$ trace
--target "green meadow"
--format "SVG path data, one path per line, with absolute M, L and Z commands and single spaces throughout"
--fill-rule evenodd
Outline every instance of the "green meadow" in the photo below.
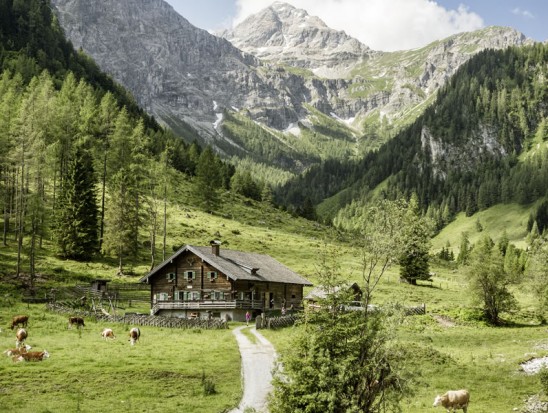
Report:
M 67 328 L 67 316 L 46 311 L 43 304 L 26 305 L 20 301 L 20 280 L 14 279 L 15 242 L 10 242 L 7 248 L 0 246 L 0 351 L 15 347 L 15 333 L 8 328 L 12 315 L 30 314 L 28 343 L 37 351 L 48 349 L 51 358 L 35 363 L 15 363 L 4 355 L 0 360 L 0 412 L 16 411 L 21 413 L 118 411 L 210 413 L 226 412 L 238 404 L 242 393 L 240 357 L 232 329 L 242 324 L 230 324 L 229 329 L 220 331 L 189 330 L 143 327 L 141 340 L 133 348 L 128 341 L 129 325 L 98 323 L 86 318 L 86 327 L 80 330 Z M 427 315 L 406 317 L 396 331 L 397 342 L 409 350 L 405 368 L 413 382 L 413 393 L 406 396 L 401 408 L 404 413 L 416 413 L 431 409 L 435 395 L 450 389 L 469 388 L 471 395 L 470 413 L 486 413 L 520 411 L 527 396 L 537 394 L 544 398 L 538 377 L 525 375 L 520 369 L 520 364 L 532 358 L 548 356 L 548 329 L 536 323 L 532 310 L 534 303 L 526 290 L 517 287 L 515 293 L 520 305 L 519 312 L 503 316 L 509 323 L 504 327 L 490 327 L 481 321 L 480 312 L 473 307 L 462 270 L 432 259 L 432 282 L 413 286 L 399 282 L 398 268 L 392 266 L 374 291 L 373 299 L 376 304 L 426 305 Z M 348 280 L 360 282 L 360 252 L 349 235 L 291 215 L 260 203 L 242 199 L 227 193 L 223 195 L 223 214 L 209 214 L 192 207 L 192 201 L 171 204 L 168 210 L 167 255 L 185 244 L 206 245 L 212 239 L 221 239 L 222 247 L 268 254 L 312 281 L 317 283 L 318 257 L 325 243 L 341 251 L 341 270 Z M 38 256 L 36 285 L 42 289 L 57 285 L 84 284 L 95 278 L 108 278 L 115 282 L 136 282 L 149 269 L 149 258 L 144 250 L 137 262 L 127 264 L 127 276 L 116 276 L 116 261 L 104 257 L 88 263 L 61 260 L 54 252 L 53 246 L 46 239 Z M 432 252 L 448 243 L 455 249 L 463 230 L 469 232 L 472 243 L 482 234 L 489 233 L 496 241 L 504 229 L 512 242 L 524 246 L 523 226 L 529 211 L 513 206 L 500 206 L 471 217 L 460 216 L 432 241 Z M 299 326 L 275 331 L 262 331 L 282 355 L 292 347 L 292 338 L 298 332 Z M 117 339 L 104 341 L 99 334 L 104 327 L 113 327 Z M 148 312 L 148 303 L 137 303 L 125 311 Z M 180 185 L 180 199 L 191 199 L 191 194 L 186 185 Z M 477 219 L 482 223 L 482 232 L 477 232 Z
M 0 412 L 38 413 L 119 411 L 150 412 L 222 412 L 238 404 L 242 391 L 240 375 L 240 357 L 231 330 L 210 331 L 141 327 L 141 338 L 134 347 L 128 342 L 128 333 L 131 326 L 113 323 L 95 322 L 86 318 L 84 329 L 68 328 L 67 317 L 46 311 L 43 305 L 17 305 L 10 307 L 3 306 L 0 310 L 2 325 L 0 344 L 2 350 L 15 347 L 15 332 L 7 328 L 7 321 L 15 313 L 30 314 L 27 341 L 34 351 L 48 350 L 51 357 L 40 362 L 14 362 L 4 355 L 0 362 Z M 117 337 L 112 340 L 103 339 L 100 333 L 104 327 L 111 327 Z M 203 383 L 213 383 L 214 391 Z

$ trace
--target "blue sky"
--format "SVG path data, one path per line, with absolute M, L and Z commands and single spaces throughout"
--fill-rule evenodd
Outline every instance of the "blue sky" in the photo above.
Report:
M 423 46 L 430 42 L 459 32 L 472 30 L 492 25 L 513 27 L 537 41 L 548 40 L 548 0 L 286 0 L 291 4 L 323 19 L 329 26 L 346 32 L 376 50 L 400 50 Z M 167 0 L 178 12 L 196 26 L 208 30 L 217 30 L 229 27 L 233 24 L 271 4 L 274 0 Z

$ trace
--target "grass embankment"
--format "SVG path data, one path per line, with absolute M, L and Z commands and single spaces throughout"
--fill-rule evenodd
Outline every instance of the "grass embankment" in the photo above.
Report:
M 45 311 L 43 305 L 9 305 L 5 301 L 0 309 L 1 330 L 0 347 L 2 351 L 15 346 L 15 334 L 6 326 L 14 313 L 30 314 L 27 343 L 33 347 L 31 351 L 47 350 L 51 357 L 41 362 L 14 363 L 5 355 L 0 361 L 0 412 L 16 411 L 22 413 L 123 411 L 144 412 L 173 412 L 218 413 L 238 404 L 241 397 L 240 358 L 231 330 L 210 331 L 141 327 L 141 339 L 133 348 L 128 341 L 129 325 L 98 323 L 85 319 L 86 326 L 80 330 L 67 328 L 67 317 Z M 104 327 L 112 327 L 117 338 L 108 342 L 101 338 L 100 333 Z M 203 376 L 214 385 L 215 393 L 208 395 L 204 393 Z

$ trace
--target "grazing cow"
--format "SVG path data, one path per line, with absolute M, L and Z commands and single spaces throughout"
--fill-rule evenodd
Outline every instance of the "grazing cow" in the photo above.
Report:
M 49 353 L 45 350 L 41 352 L 26 352 L 17 357 L 14 357 L 13 360 L 14 362 L 29 361 L 41 361 L 46 358 L 49 358 Z
M 445 408 L 447 412 L 454 412 L 457 410 L 462 409 L 464 413 L 466 413 L 468 405 L 470 400 L 470 396 L 468 391 L 464 389 L 461 390 L 449 391 L 442 395 L 437 395 L 434 401 L 433 408 L 440 405 Z
M 139 340 L 140 336 L 140 329 L 136 327 L 134 327 L 130 330 L 129 335 L 130 339 L 129 340 L 132 346 Z
M 9 349 L 3 352 L 9 357 L 15 356 L 19 356 L 24 353 L 28 352 L 32 347 L 29 345 L 25 345 L 21 348 Z
M 22 328 L 18 330 L 16 334 L 16 348 L 20 348 L 24 343 L 28 335 L 25 329 Z
M 84 320 L 83 318 L 79 317 L 69 317 L 69 321 L 68 328 L 70 328 L 73 326 L 71 325 L 75 325 L 78 327 L 76 328 L 85 327 Z
M 112 329 L 110 328 L 104 328 L 101 334 L 102 338 L 106 339 L 105 340 L 110 338 L 111 339 L 115 339 L 115 336 Z
M 25 315 L 17 315 L 19 316 L 14 316 L 12 320 L 11 327 L 12 331 L 17 325 L 18 328 L 21 323 L 21 327 L 27 327 L 28 320 L 29 316 Z

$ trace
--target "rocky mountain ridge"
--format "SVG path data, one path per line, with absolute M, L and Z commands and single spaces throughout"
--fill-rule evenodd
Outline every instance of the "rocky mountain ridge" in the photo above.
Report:
M 330 28 L 318 17 L 309 15 L 305 10 L 296 8 L 289 4 L 277 1 L 270 6 L 258 13 L 250 16 L 233 29 L 224 31 L 218 34 L 225 38 L 242 50 L 261 59 L 281 64 L 311 69 L 317 75 L 324 77 L 337 77 L 339 73 L 347 71 L 349 66 L 353 66 L 375 53 L 369 47 L 342 31 L 337 31 Z
M 316 128 L 309 108 L 313 107 L 334 120 L 355 128 L 350 138 L 357 139 L 361 134 L 375 133 L 386 124 L 401 127 L 419 115 L 435 92 L 472 55 L 486 48 L 498 48 L 528 43 L 523 35 L 511 29 L 488 28 L 478 32 L 457 35 L 416 50 L 391 53 L 374 52 L 346 34 L 329 29 L 322 21 L 279 1 L 264 12 L 265 24 L 252 19 L 243 23 L 229 36 L 233 42 L 248 51 L 242 51 L 228 41 L 193 26 L 163 0 L 105 0 L 99 3 L 82 0 L 52 0 L 62 27 L 73 44 L 93 57 L 100 67 L 132 92 L 139 104 L 160 121 L 183 135 L 189 124 L 198 131 L 204 143 L 212 144 L 229 157 L 233 146 L 253 159 L 252 150 L 235 143 L 221 132 L 226 111 L 238 112 L 261 124 L 279 131 L 298 128 Z M 336 55 L 347 57 L 344 76 L 320 77 L 309 70 L 329 67 Z M 265 45 L 257 57 L 251 54 L 263 41 Z M 268 56 L 277 62 L 264 62 L 259 56 Z

